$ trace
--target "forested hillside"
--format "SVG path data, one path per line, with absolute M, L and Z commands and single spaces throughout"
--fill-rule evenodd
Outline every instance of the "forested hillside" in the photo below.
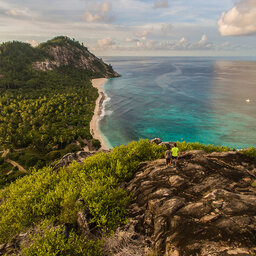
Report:
M 91 84 L 90 78 L 118 76 L 111 67 L 93 55 L 80 43 L 65 37 L 57 37 L 34 48 L 27 43 L 17 42 L 9 42 L 0 44 L 0 150 L 10 149 L 10 153 L 6 157 L 16 161 L 27 169 L 33 166 L 40 168 L 67 152 L 80 149 L 84 139 L 92 139 L 89 128 L 89 124 L 92 117 L 98 92 Z M 18 171 L 4 161 L 0 161 L 0 186 L 12 177 L 16 178 Z

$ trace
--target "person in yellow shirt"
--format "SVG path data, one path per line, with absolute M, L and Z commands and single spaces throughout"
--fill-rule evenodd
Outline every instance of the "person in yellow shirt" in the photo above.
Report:
M 172 155 L 172 161 L 173 159 L 175 163 L 175 167 L 176 166 L 178 158 L 178 153 L 179 149 L 177 148 L 177 144 L 175 143 L 173 148 L 171 149 Z

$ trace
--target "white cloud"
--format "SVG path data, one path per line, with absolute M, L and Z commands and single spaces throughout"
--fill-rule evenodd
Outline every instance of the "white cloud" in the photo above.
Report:
M 97 45 L 99 48 L 110 47 L 116 44 L 115 43 L 111 38 L 104 38 L 106 39 L 102 39 L 98 40 Z
M 204 33 L 204 35 L 202 35 L 202 37 L 200 41 L 192 45 L 192 48 L 195 49 L 203 50 L 207 49 L 211 49 L 213 45 L 211 45 L 213 44 L 209 42 L 207 37 Z
M 20 9 L 12 8 L 5 11 L 5 13 L 6 15 L 14 17 L 25 17 L 32 16 L 32 15 L 29 9 L 28 8 Z
M 155 9 L 160 8 L 165 8 L 169 7 L 169 5 L 168 0 L 156 0 L 154 3 L 154 7 Z
M 170 44 L 170 48 L 173 50 L 184 50 L 189 48 L 188 46 L 191 44 L 189 43 L 187 38 L 183 37 L 179 40 L 179 41 L 173 44 Z
M 180 40 L 172 42 L 165 42 L 161 44 L 157 44 L 159 45 L 157 46 L 161 45 L 161 47 L 165 50 L 169 49 L 170 50 L 207 50 L 212 49 L 214 48 L 213 44 L 209 42 L 207 37 L 206 35 L 202 35 L 201 39 L 197 42 L 192 42 L 187 39 L 188 38 L 182 37 Z
M 30 41 L 27 40 L 26 43 L 28 43 L 33 47 L 35 47 L 39 45 L 39 43 L 38 42 L 34 40 Z
M 218 22 L 219 30 L 222 36 L 236 36 L 254 34 L 256 33 L 256 1 L 254 0 L 240 0 L 240 2 L 235 5 L 232 9 L 227 12 L 223 12 Z
M 150 29 L 145 29 L 145 30 L 138 32 L 135 34 L 137 37 L 144 38 L 148 36 L 150 32 Z
M 88 22 L 111 22 L 113 19 L 113 17 L 109 16 L 109 12 L 111 11 L 112 7 L 112 3 L 110 2 L 104 2 L 97 4 L 97 3 L 93 6 L 93 10 L 91 11 L 86 11 L 85 14 L 85 20 Z
M 144 46 L 143 42 L 139 41 L 136 43 L 136 45 L 138 48 L 142 48 Z

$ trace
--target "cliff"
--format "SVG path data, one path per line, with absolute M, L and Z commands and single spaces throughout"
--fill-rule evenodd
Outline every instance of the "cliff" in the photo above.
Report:
M 108 78 L 113 77 L 119 77 L 120 75 L 114 71 L 111 65 L 104 63 L 102 59 L 98 58 L 94 55 L 82 44 L 76 41 L 72 40 L 67 37 L 60 36 L 39 45 L 38 48 L 43 51 L 47 53 L 49 57 L 39 61 L 33 62 L 32 66 L 35 69 L 44 71 L 53 70 L 59 67 L 67 66 L 71 66 L 80 69 L 85 70 L 97 77 L 104 77 Z
M 190 151 L 181 154 L 177 166 L 165 166 L 165 159 L 142 163 L 140 169 L 129 183 L 122 184 L 125 189 L 134 195 L 135 200 L 129 207 L 130 222 L 117 230 L 114 237 L 106 239 L 106 248 L 111 251 L 112 256 L 139 255 L 189 256 L 196 255 L 204 256 L 215 255 L 253 255 L 256 250 L 255 240 L 256 220 L 256 198 L 255 194 L 256 189 L 250 185 L 255 180 L 256 164 L 255 159 L 248 157 L 237 152 L 212 153 L 208 154 L 202 151 Z

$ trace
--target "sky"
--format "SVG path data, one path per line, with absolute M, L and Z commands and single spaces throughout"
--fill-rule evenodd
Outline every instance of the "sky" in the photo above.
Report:
M 35 46 L 56 36 L 63 35 L 74 38 L 85 45 L 95 54 L 99 56 L 256 56 L 256 0 L 70 0 L 0 0 L 0 42 L 16 40 L 30 43 Z

